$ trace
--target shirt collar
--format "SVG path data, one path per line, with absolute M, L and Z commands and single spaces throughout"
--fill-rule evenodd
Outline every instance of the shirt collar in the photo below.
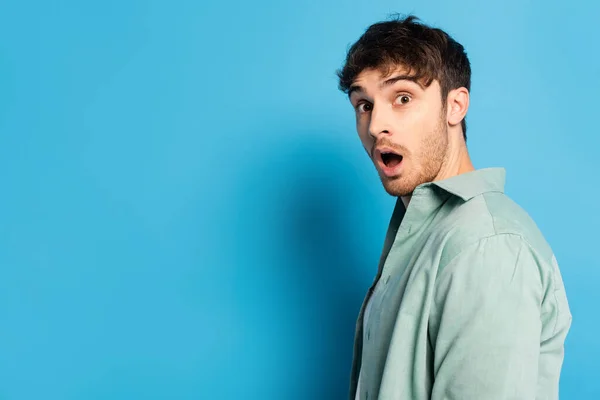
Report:
M 465 201 L 484 193 L 493 192 L 498 192 L 503 193 L 505 185 L 505 177 L 506 173 L 504 168 L 485 168 L 461 174 L 442 180 L 429 183 L 442 189 L 449 193 L 458 197 Z
M 485 168 L 457 175 L 443 180 L 421 184 L 413 192 L 408 208 L 405 208 L 401 198 L 397 198 L 396 205 L 389 225 L 384 248 L 384 255 L 390 248 L 398 232 L 406 232 L 410 234 L 413 226 L 420 226 L 423 222 L 427 218 L 451 196 L 456 196 L 465 201 L 484 193 L 493 192 L 503 192 L 505 183 L 505 170 L 501 168 Z M 380 270 L 385 260 L 385 255 L 380 262 Z

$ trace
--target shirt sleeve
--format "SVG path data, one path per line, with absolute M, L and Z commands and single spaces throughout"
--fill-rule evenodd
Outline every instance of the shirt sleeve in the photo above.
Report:
M 464 250 L 439 272 L 430 317 L 430 340 L 433 351 L 433 376 L 432 400 L 498 400 L 502 399 L 521 400 L 532 400 L 536 398 L 541 330 L 541 305 L 544 292 L 539 261 L 529 246 L 517 235 L 502 234 L 486 238 Z

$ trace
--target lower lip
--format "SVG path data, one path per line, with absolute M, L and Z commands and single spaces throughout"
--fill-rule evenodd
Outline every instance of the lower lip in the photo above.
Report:
M 404 163 L 404 160 L 403 160 L 395 166 L 393 167 L 389 167 L 385 165 L 382 161 L 379 162 L 380 168 L 382 172 L 386 177 L 391 178 L 396 176 L 399 175 L 399 172 Z

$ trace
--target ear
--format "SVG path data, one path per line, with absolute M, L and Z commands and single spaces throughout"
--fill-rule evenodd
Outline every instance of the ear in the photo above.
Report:
M 469 92 L 466 88 L 462 87 L 450 91 L 447 98 L 447 116 L 448 124 L 452 126 L 459 125 L 465 117 L 469 106 Z

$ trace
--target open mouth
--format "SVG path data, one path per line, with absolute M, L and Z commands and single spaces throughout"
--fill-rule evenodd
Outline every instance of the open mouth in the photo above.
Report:
M 385 166 L 389 168 L 393 168 L 397 166 L 402 162 L 403 156 L 395 153 L 386 151 L 387 152 L 382 152 L 381 155 L 382 161 Z

